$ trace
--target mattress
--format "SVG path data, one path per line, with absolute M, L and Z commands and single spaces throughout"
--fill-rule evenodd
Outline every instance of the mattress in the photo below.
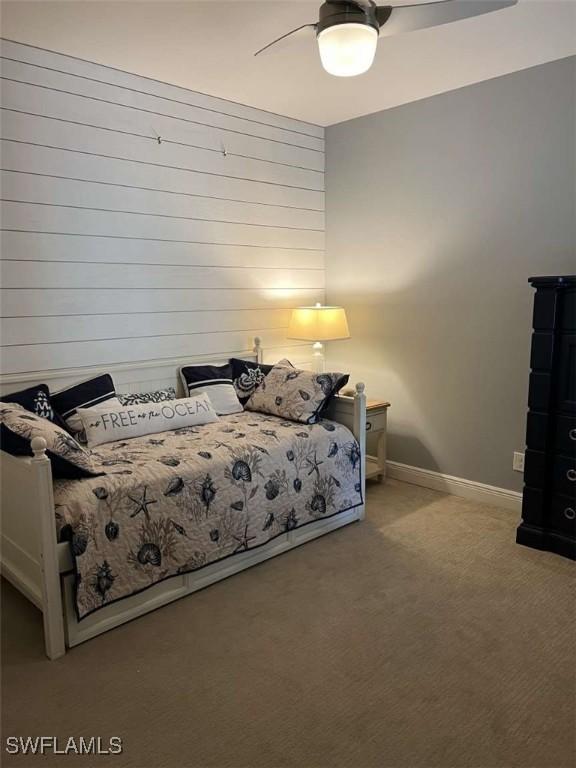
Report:
M 165 579 L 201 568 L 211 563 L 263 545 L 290 530 L 362 505 L 360 450 L 349 429 L 327 419 L 310 426 L 250 411 L 220 418 L 218 422 L 101 445 L 92 452 L 101 476 L 78 480 L 58 480 L 53 483 L 58 539 L 69 542 L 76 572 L 75 596 L 77 615 L 80 620 L 104 606 L 141 591 Z

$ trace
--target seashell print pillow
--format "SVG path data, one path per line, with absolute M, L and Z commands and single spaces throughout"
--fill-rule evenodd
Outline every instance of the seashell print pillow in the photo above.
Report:
M 246 410 L 256 411 L 308 424 L 315 423 L 331 397 L 335 394 L 348 382 L 349 375 L 335 372 L 319 374 L 294 368 L 287 368 L 281 362 L 272 369 L 253 393 L 245 406 Z
M 0 404 L 0 429 L 2 450 L 16 456 L 32 456 L 31 442 L 34 437 L 41 437 L 46 439 L 48 456 L 51 462 L 52 474 L 57 478 L 79 478 L 97 476 L 105 473 L 96 470 L 90 452 L 86 450 L 64 429 L 48 420 L 30 412 L 20 405 L 15 403 Z

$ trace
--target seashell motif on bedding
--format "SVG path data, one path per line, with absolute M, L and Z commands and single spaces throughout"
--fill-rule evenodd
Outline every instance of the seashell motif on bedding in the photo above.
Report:
M 192 435 L 178 430 L 159 434 L 153 442 L 146 436 L 99 446 L 93 457 L 97 469 L 106 468 L 106 476 L 74 480 L 60 480 L 53 483 L 60 540 L 69 542 L 77 573 L 76 604 L 80 620 L 108 603 L 141 591 L 169 577 L 182 574 L 262 545 L 293 529 L 361 505 L 360 453 L 356 442 L 345 426 L 325 421 L 312 425 L 254 412 L 244 412 L 198 428 Z
M 251 482 L 252 479 L 251 470 L 246 461 L 238 460 L 233 464 L 231 472 L 232 476 L 235 480 L 241 480 L 245 482 Z
M 118 538 L 119 532 L 120 531 L 119 526 L 114 520 L 110 520 L 105 527 L 105 535 L 109 541 L 113 541 Z
M 179 494 L 183 491 L 185 486 L 182 477 L 174 477 L 169 483 L 165 491 L 164 492 L 164 496 L 173 496 Z
M 115 577 L 112 572 L 109 563 L 105 559 L 102 564 L 97 567 L 93 585 L 95 590 L 101 598 L 103 603 L 105 602 L 107 593 L 111 588 L 115 580 Z
M 160 548 L 155 544 L 151 543 L 147 543 L 142 545 L 138 551 L 137 558 L 139 562 L 143 565 L 149 564 L 155 566 L 160 566 L 162 558 Z

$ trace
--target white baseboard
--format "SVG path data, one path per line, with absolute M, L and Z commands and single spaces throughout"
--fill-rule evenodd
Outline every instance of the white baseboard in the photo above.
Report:
M 387 461 L 387 476 L 398 480 L 480 502 L 509 509 L 519 513 L 521 509 L 522 497 L 521 493 L 461 478 L 392 461 Z

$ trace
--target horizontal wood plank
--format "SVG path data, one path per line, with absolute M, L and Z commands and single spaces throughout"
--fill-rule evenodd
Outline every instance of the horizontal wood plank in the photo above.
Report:
M 3 57 L 9 57 L 22 62 L 46 68 L 55 69 L 86 78 L 112 83 L 125 88 L 142 90 L 155 95 L 177 99 L 208 110 L 220 112 L 310 135 L 324 140 L 324 130 L 319 126 L 252 107 L 166 83 L 154 79 L 120 70 L 116 68 L 84 60 L 73 56 L 3 39 L 0 43 L 0 52 Z
M 322 191 L 324 183 L 324 172 L 278 163 L 274 164 L 226 153 L 225 143 L 220 151 L 211 151 L 191 145 L 184 146 L 172 142 L 155 140 L 153 133 L 149 129 L 149 137 L 110 132 L 83 125 L 70 125 L 4 110 L 2 117 L 2 137 L 38 145 L 43 144 L 81 152 L 88 152 L 103 157 L 115 157 L 135 162 L 153 163 L 164 166 L 240 179 L 247 179 L 280 185 Z
M 211 199 L 170 193 L 103 185 L 96 183 L 4 171 L 0 173 L 0 190 L 4 199 L 65 205 L 80 205 L 90 208 L 104 208 L 172 217 L 214 219 L 242 223 L 294 228 L 315 229 L 320 231 L 324 230 L 324 214 L 320 212 L 268 206 L 250 203 Z
M 20 232 L 0 232 L 0 252 L 2 260 L 82 262 L 91 262 L 105 264 L 140 264 L 208 266 L 278 269 L 324 269 L 324 252 L 292 249 L 258 248 L 247 246 L 132 240 L 107 238 L 105 245 L 99 237 Z
M 193 336 L 164 336 L 154 339 L 149 338 L 127 339 L 108 339 L 100 341 L 73 342 L 66 344 L 25 345 L 14 347 L 5 347 L 1 349 L 0 361 L 3 373 L 7 374 L 94 366 L 108 363 L 135 362 L 147 360 L 152 357 L 158 360 L 175 357 L 199 355 L 225 354 L 233 349 L 250 349 L 254 334 L 262 338 L 262 345 L 269 350 L 286 345 L 284 331 L 263 328 L 248 332 L 241 330 Z M 151 348 L 155 352 L 151 356 Z
M 103 107 L 113 105 L 122 105 L 126 110 L 137 111 L 142 115 L 162 115 L 193 124 L 205 125 L 224 133 L 239 133 L 323 152 L 324 144 L 322 139 L 302 133 L 214 111 L 209 111 L 169 98 L 121 88 L 107 83 L 84 79 L 80 81 L 74 76 L 45 68 L 33 67 L 4 58 L 2 70 L 2 78 L 33 85 L 36 89 L 48 91 L 53 98 L 56 93 L 64 93 L 100 103 Z
M 134 314 L 84 315 L 77 317 L 72 323 L 68 317 L 45 317 L 9 318 L 4 320 L 1 342 L 1 346 L 36 345 L 41 344 L 110 339 L 153 338 L 172 335 L 196 335 L 238 331 L 254 333 L 263 327 L 269 329 L 284 329 L 288 326 L 290 311 L 282 309 L 265 309 L 261 310 L 239 310 L 221 313 L 217 310 L 202 312 L 179 312 L 140 315 Z
M 0 292 L 0 306 L 3 317 L 29 317 L 99 315 L 127 313 L 149 314 L 192 311 L 196 312 L 219 311 L 223 313 L 239 310 L 289 308 L 313 304 L 324 299 L 324 289 L 300 289 L 296 288 L 231 290 L 224 288 L 198 290 L 183 288 L 167 291 L 144 289 L 132 289 L 128 291 L 95 291 L 90 288 L 81 289 L 49 288 L 12 289 L 2 288 Z
M 143 288 L 159 291 L 185 288 L 196 289 L 224 289 L 241 290 L 258 288 L 263 290 L 277 288 L 309 288 L 316 289 L 324 287 L 324 270 L 280 270 L 232 268 L 148 265 L 143 269 L 140 265 L 108 264 L 103 268 L 101 264 L 17 261 L 4 260 L 0 263 L 2 284 L 6 288 L 81 288 L 95 290 L 118 290 L 124 292 Z
M 105 237 L 113 237 L 236 245 L 245 245 L 295 249 L 324 250 L 324 232 L 313 230 L 301 230 L 231 223 L 223 221 L 186 220 L 162 218 L 112 211 L 84 209 L 80 207 L 63 207 L 53 204 L 32 204 L 17 202 L 2 202 L 0 209 L 3 227 L 7 229 L 94 235 Z
M 323 152 L 237 133 L 226 133 L 207 127 L 191 124 L 160 115 L 154 115 L 144 121 L 140 113 L 115 105 L 106 105 L 106 110 L 102 110 L 102 104 L 66 94 L 57 94 L 57 99 L 39 99 L 37 89 L 22 83 L 4 81 L 2 106 L 5 111 L 12 111 L 40 119 L 52 121 L 56 125 L 80 126 L 87 125 L 108 132 L 149 138 L 154 141 L 160 136 L 161 140 L 218 152 L 225 148 L 228 154 L 257 159 L 263 162 L 287 164 L 318 171 L 324 171 L 325 156 Z
M 82 179 L 123 186 L 131 186 L 206 197 L 291 207 L 298 207 L 324 211 L 324 192 L 269 184 L 257 181 L 213 176 L 193 171 L 167 167 L 150 162 L 137 163 L 119 158 L 106 158 L 45 146 L 37 146 L 10 141 L 1 141 L 2 169 L 19 170 L 78 179 Z

